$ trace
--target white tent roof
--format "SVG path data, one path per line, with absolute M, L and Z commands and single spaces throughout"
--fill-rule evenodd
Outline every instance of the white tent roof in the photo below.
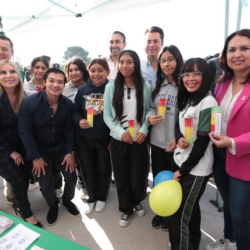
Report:
M 145 56 L 144 49 L 144 31 L 149 27 L 155 25 L 161 27 L 165 33 L 165 40 L 164 45 L 174 44 L 179 47 L 185 58 L 195 56 L 199 56 L 203 57 L 221 51 L 224 42 L 225 14 L 225 1 L 212 0 L 208 1 L 204 0 L 95 0 L 88 1 L 84 0 L 7 0 L 0 0 L 0 15 L 2 18 L 3 29 L 6 33 L 14 42 L 15 54 L 15 59 L 19 58 L 25 66 L 35 57 L 44 54 L 50 55 L 53 62 L 62 62 L 63 53 L 68 46 L 80 46 L 89 51 L 92 58 L 97 57 L 97 55 L 108 55 L 108 35 L 115 30 L 120 30 L 127 36 L 127 48 L 137 51 L 141 57 Z M 229 13 L 229 33 L 236 30 L 238 1 L 231 1 Z M 250 18 L 250 8 L 243 7 L 241 28 L 249 28 Z M 82 17 L 75 17 L 80 13 Z

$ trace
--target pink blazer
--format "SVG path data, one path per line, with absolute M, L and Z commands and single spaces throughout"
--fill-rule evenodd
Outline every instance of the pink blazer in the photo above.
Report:
M 236 101 L 231 114 L 228 124 L 227 135 L 235 140 L 237 155 L 232 155 L 227 148 L 226 166 L 226 170 L 229 175 L 235 178 L 246 181 L 250 181 L 250 80 L 245 86 L 240 95 Z M 217 83 L 215 93 L 219 106 L 222 100 L 231 81 L 230 79 L 220 84 Z

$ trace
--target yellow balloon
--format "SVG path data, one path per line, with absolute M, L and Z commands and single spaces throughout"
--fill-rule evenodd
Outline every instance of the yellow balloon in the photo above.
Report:
M 179 208 L 181 204 L 182 198 L 182 190 L 181 186 L 179 182 L 174 180 L 169 180 L 161 183 L 154 187 L 150 194 L 149 199 L 150 206 L 154 213 L 160 216 L 165 217 L 173 215 Z

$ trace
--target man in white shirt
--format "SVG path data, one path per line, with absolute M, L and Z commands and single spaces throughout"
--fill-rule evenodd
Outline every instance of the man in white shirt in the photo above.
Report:
M 153 84 L 156 80 L 156 76 L 158 65 L 159 55 L 163 46 L 164 38 L 164 33 L 162 29 L 158 27 L 154 26 L 152 26 L 152 27 L 146 30 L 145 33 L 145 51 L 147 55 L 147 59 L 143 60 L 141 60 L 141 71 L 143 79 L 151 84 Z
M 126 40 L 125 36 L 122 32 L 118 31 L 115 31 L 110 35 L 109 42 L 110 55 L 107 59 L 106 57 L 106 60 L 108 63 L 110 69 L 110 73 L 108 77 L 109 81 L 114 81 L 116 77 L 117 74 L 118 60 L 120 53 L 125 49 L 126 45 Z

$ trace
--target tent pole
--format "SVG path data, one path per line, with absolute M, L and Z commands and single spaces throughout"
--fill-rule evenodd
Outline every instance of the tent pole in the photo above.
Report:
M 240 30 L 241 23 L 242 11 L 242 4 L 241 0 L 239 0 L 238 10 L 237 25 L 236 30 Z
M 229 16 L 229 0 L 224 0 L 226 1 L 225 12 L 225 41 L 228 36 L 228 30 Z

